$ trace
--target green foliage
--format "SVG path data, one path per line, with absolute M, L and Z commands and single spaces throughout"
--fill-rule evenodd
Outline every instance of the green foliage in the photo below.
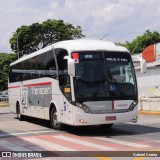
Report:
M 146 31 L 145 31 L 143 35 L 136 37 L 136 39 L 134 39 L 131 43 L 127 42 L 126 43 L 124 46 L 129 50 L 131 54 L 141 53 L 146 47 L 153 44 L 158 43 L 160 42 L 160 33 L 156 32 L 157 31 L 152 32 L 148 30 Z
M 17 55 L 15 54 L 0 53 L 0 91 L 2 91 L 6 89 L 7 89 L 8 81 L 8 75 L 9 67 L 10 63 L 11 63 L 17 59 Z
M 63 23 L 65 22 L 62 20 L 46 20 L 48 21 L 44 21 L 42 24 L 38 23 L 33 23 L 32 25 L 26 26 L 22 26 L 16 30 L 16 31 L 13 36 L 10 40 L 10 43 L 12 50 L 19 54 L 21 56 L 25 54 L 30 54 L 30 53 L 45 47 L 49 45 L 59 41 L 66 40 L 76 39 L 84 37 L 84 36 L 82 33 L 81 27 L 79 26 L 76 27 L 71 24 L 67 23 Z

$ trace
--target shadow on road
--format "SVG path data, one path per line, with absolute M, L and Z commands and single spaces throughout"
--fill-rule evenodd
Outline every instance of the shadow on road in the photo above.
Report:
M 106 129 L 99 127 L 101 126 L 96 126 L 76 127 L 70 127 L 67 131 L 72 134 L 75 134 L 79 136 L 105 136 L 109 138 L 109 137 L 129 135 L 139 135 L 153 133 L 160 133 L 160 128 L 153 127 L 149 126 L 138 125 L 126 124 L 118 124 L 116 125 L 115 125 L 111 128 L 108 129 L 107 127 Z
M 49 121 L 36 118 L 26 116 L 25 115 L 23 119 L 25 119 L 22 121 L 26 121 L 26 122 L 35 124 L 41 126 L 45 127 L 50 128 L 50 124 Z M 16 119 L 17 119 L 17 118 L 16 117 Z
M 62 131 L 66 132 L 80 136 L 105 136 L 109 137 L 125 135 L 138 135 L 152 133 L 160 133 L 160 128 L 152 126 L 148 126 L 139 124 L 121 123 L 120 124 L 116 124 L 111 128 L 106 128 L 98 126 L 86 126 L 76 127 L 65 125 L 64 130 Z M 30 123 L 31 123 L 45 127 L 50 128 L 50 124 L 49 121 L 45 120 L 41 120 L 36 118 L 26 117 L 25 120 L 26 121 Z
M 80 136 L 104 136 L 108 137 L 128 135 L 140 135 L 152 133 L 160 133 L 160 127 L 153 125 L 140 124 L 124 123 L 119 123 L 121 124 L 116 124 L 111 128 L 102 128 L 99 126 L 85 126 L 79 127 L 65 126 L 63 131 L 66 132 Z M 42 120 L 35 118 L 29 117 L 25 117 L 25 121 L 29 123 L 34 124 L 41 126 L 46 127 L 46 129 L 51 129 L 50 126 L 50 122 L 46 120 Z M 0 119 L 1 122 L 3 115 L 8 117 L 7 113 L 8 114 L 10 114 L 9 119 L 16 119 L 16 115 L 6 110 L 5 112 L 1 112 L 2 117 Z M 17 124 L 18 126 L 18 122 L 17 120 Z M 151 118 L 150 116 L 149 119 Z

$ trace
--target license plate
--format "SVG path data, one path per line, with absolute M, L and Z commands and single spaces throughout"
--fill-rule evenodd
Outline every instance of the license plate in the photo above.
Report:
M 106 119 L 106 121 L 109 121 L 116 120 L 116 116 L 107 116 Z

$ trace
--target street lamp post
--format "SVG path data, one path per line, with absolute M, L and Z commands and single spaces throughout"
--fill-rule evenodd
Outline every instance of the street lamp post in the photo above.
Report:
M 100 40 L 102 40 L 109 35 L 108 33 L 104 35 Z

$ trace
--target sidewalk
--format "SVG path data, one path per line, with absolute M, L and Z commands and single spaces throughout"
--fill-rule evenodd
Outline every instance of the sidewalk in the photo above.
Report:
M 0 108 L 9 107 L 9 106 L 8 102 L 0 102 Z
M 160 115 L 160 112 L 158 111 L 149 111 L 145 110 L 147 111 L 141 110 L 139 110 L 138 113 L 140 114 L 153 115 Z

